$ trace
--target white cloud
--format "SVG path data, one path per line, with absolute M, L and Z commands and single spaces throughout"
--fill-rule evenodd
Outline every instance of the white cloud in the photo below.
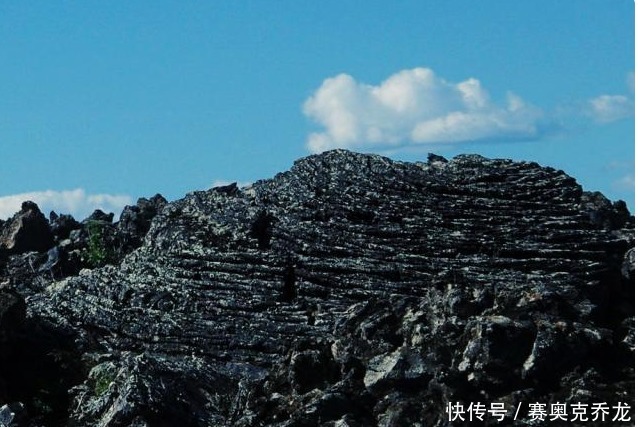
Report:
M 635 75 L 633 71 L 628 73 L 626 83 L 630 94 L 624 95 L 612 95 L 604 94 L 588 100 L 584 108 L 584 114 L 599 124 L 606 124 L 627 118 L 634 117 L 634 111 L 635 105 L 634 101 L 635 85 Z
M 588 101 L 588 107 L 586 113 L 598 123 L 608 123 L 629 117 L 633 117 L 634 113 L 634 104 L 633 99 L 623 95 L 601 95 Z
M 335 148 L 349 148 L 365 146 L 382 146 L 386 148 L 408 144 L 449 143 L 483 140 L 523 140 L 538 138 L 546 134 L 545 115 L 542 110 L 531 105 L 510 92 L 504 105 L 495 104 L 479 81 L 473 78 L 457 83 L 447 82 L 425 67 L 397 72 L 377 86 L 358 82 L 349 74 L 342 74 L 325 80 L 312 96 L 305 101 L 303 108 L 304 114 L 325 128 L 323 132 L 312 133 L 307 139 L 307 146 L 313 153 Z
M 35 202 L 46 216 L 52 210 L 58 213 L 72 214 L 76 219 L 81 220 L 85 218 L 96 209 L 100 209 L 106 212 L 113 212 L 117 218 L 125 205 L 132 204 L 132 198 L 127 195 L 95 194 L 88 194 L 82 189 L 78 189 L 63 191 L 50 190 L 24 193 L 0 197 L 0 219 L 5 219 L 11 216 L 20 210 L 22 202 L 29 200 Z

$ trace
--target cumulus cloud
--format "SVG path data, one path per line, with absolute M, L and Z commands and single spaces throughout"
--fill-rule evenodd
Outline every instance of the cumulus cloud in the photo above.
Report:
M 471 78 L 459 83 L 449 82 L 437 76 L 432 70 L 425 68 L 417 68 L 398 72 L 376 86 L 359 82 L 346 73 L 326 79 L 313 95 L 306 100 L 303 107 L 304 114 L 325 128 L 323 132 L 311 133 L 306 144 L 313 153 L 335 148 L 350 148 L 362 146 L 383 146 L 387 148 L 394 146 L 434 143 L 449 143 L 485 140 L 527 140 L 541 137 L 548 131 L 547 120 L 542 110 L 529 104 L 513 93 L 508 93 L 504 103 L 495 103 L 477 79 Z
M 589 100 L 586 113 L 599 123 L 608 123 L 634 116 L 634 104 L 633 99 L 623 95 L 602 95 Z
M 132 204 L 132 198 L 127 195 L 97 194 L 87 194 L 85 190 L 79 188 L 74 190 L 60 191 L 50 190 L 24 193 L 0 197 L 0 218 L 5 219 L 10 217 L 20 209 L 22 202 L 29 200 L 35 202 L 46 216 L 52 209 L 58 213 L 65 213 L 73 215 L 77 219 L 83 219 L 96 209 L 100 209 L 106 212 L 114 212 L 117 217 L 125 205 Z

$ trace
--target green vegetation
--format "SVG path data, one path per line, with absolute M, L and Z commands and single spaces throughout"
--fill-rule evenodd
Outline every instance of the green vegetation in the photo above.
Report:
M 107 392 L 112 382 L 115 381 L 116 373 L 115 367 L 110 363 L 105 364 L 107 365 L 102 365 L 95 367 L 89 375 L 93 381 L 93 391 L 95 396 L 99 396 Z
M 107 376 L 101 376 L 96 379 L 94 386 L 94 393 L 97 397 L 101 395 L 107 391 L 112 381 L 112 379 Z
M 106 226 L 98 221 L 91 221 L 87 223 L 88 245 L 86 251 L 86 257 L 85 259 L 93 268 L 100 267 L 115 261 L 116 255 L 113 247 L 109 243 L 105 228 Z

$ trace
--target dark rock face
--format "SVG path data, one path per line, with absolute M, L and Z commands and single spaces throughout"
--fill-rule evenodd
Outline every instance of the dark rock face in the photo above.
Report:
M 76 230 L 81 228 L 81 224 L 76 221 L 71 215 L 63 214 L 58 216 L 55 212 L 51 212 L 49 221 L 52 234 L 53 234 L 56 242 L 57 243 L 69 238 L 72 231 Z
M 12 365 L 14 357 L 17 339 L 16 338 L 23 326 L 26 315 L 26 309 L 24 301 L 20 296 L 13 292 L 5 290 L 0 290 L 0 374 L 5 371 L 7 366 Z M 0 401 L 7 402 L 10 397 L 11 384 L 8 384 L 7 375 L 0 375 Z
M 114 217 L 114 213 L 106 213 L 99 209 L 97 209 L 82 222 L 86 223 L 94 221 L 95 221 L 107 223 L 112 223 Z
M 120 219 L 117 225 L 117 230 L 120 237 L 120 241 L 124 242 L 126 249 L 132 249 L 141 245 L 143 239 L 150 227 L 151 221 L 166 204 L 167 202 L 165 198 L 158 193 L 150 199 L 140 198 L 137 202 L 135 206 L 126 206 L 121 214 Z
M 28 201 L 23 203 L 20 212 L 16 213 L 10 220 L 3 224 L 0 233 L 0 250 L 13 254 L 23 253 L 29 251 L 42 251 L 50 248 L 53 244 L 53 237 L 46 219 L 35 203 Z
M 517 403 L 633 402 L 634 231 L 631 217 L 622 203 L 612 204 L 600 194 L 584 192 L 571 176 L 536 164 L 487 159 L 472 154 L 448 160 L 432 155 L 427 163 L 404 163 L 338 150 L 299 160 L 289 171 L 241 190 L 234 186 L 193 193 L 171 204 L 157 198 L 127 209 L 113 232 L 139 237 L 140 246 L 115 265 L 80 271 L 79 275 L 46 282 L 27 299 L 27 322 L 43 336 L 65 338 L 58 374 L 69 393 L 49 404 L 73 426 L 260 426 L 362 426 L 449 425 L 446 409 L 449 402 L 502 402 L 508 406 L 508 425 L 533 425 L 528 419 L 511 420 Z M 47 415 L 21 397 L 32 420 Z M 55 263 L 55 254 L 46 254 L 46 263 Z M 75 377 L 63 369 L 73 365 Z

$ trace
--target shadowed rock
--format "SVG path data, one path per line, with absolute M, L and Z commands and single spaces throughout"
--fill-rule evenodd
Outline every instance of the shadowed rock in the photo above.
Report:
M 41 251 L 49 249 L 53 244 L 53 237 L 48 222 L 35 203 L 28 201 L 23 203 L 20 211 L 14 215 L 11 219 L 4 223 L 0 232 L 0 249 L 12 254 L 17 254 L 29 251 Z

